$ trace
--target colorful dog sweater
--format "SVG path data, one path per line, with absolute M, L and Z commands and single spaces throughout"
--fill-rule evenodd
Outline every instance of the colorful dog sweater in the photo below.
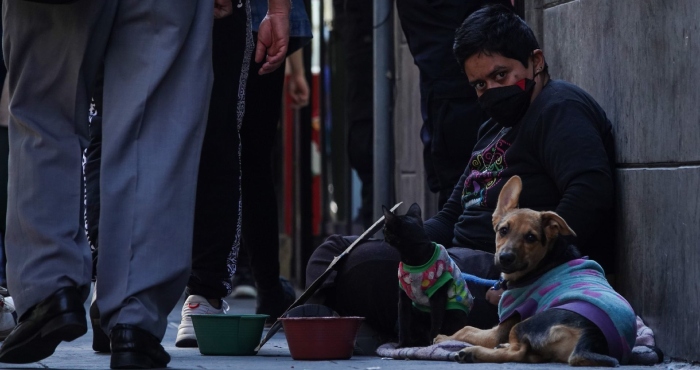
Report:
M 439 288 L 450 282 L 451 286 L 448 291 L 447 309 L 459 309 L 469 313 L 473 300 L 460 270 L 448 254 L 446 249 L 441 245 L 434 243 L 435 251 L 431 259 L 422 266 L 410 266 L 399 262 L 398 275 L 399 285 L 413 302 L 414 307 L 426 312 L 430 312 L 429 299 Z
M 626 363 L 636 339 L 636 316 L 630 304 L 610 286 L 605 277 L 602 267 L 594 261 L 585 259 L 574 259 L 549 271 L 530 284 L 509 285 L 499 301 L 499 318 L 502 323 L 517 311 L 523 321 L 535 314 L 552 308 L 563 309 L 578 313 L 591 321 L 600 328 L 607 340 L 610 356 L 618 359 L 622 364 Z

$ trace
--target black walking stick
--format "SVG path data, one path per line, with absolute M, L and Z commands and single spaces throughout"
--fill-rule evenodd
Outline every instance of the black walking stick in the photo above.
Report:
M 382 216 L 338 256 L 333 259 L 326 270 L 295 300 L 281 316 L 283 316 L 292 309 L 306 302 L 316 291 L 332 271 L 338 262 L 351 252 L 354 247 L 361 241 L 377 232 L 383 226 L 384 216 Z M 263 345 L 279 330 L 282 325 L 278 318 L 270 328 L 266 335 L 255 349 L 257 353 Z M 393 213 L 403 202 L 399 202 L 390 209 Z

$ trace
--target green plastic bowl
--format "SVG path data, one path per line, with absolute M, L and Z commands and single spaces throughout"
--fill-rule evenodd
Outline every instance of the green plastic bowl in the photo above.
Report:
M 262 335 L 265 321 L 269 315 L 256 314 L 238 315 L 216 314 L 208 314 L 206 315 L 191 315 L 200 353 L 204 355 L 222 355 L 235 356 L 256 355 L 255 348 L 260 342 Z

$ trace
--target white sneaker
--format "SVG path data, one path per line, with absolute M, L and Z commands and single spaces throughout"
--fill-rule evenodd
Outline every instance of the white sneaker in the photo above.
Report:
M 210 304 L 207 299 L 202 296 L 196 295 L 189 295 L 182 308 L 181 321 L 179 326 L 175 344 L 176 347 L 198 347 L 197 341 L 190 314 L 222 314 L 227 312 L 229 307 L 226 301 L 222 300 L 221 309 L 216 309 Z
M 10 333 L 16 325 L 16 321 L 13 314 L 15 310 L 13 299 L 10 297 L 4 297 L 0 296 L 0 341 L 3 341 Z

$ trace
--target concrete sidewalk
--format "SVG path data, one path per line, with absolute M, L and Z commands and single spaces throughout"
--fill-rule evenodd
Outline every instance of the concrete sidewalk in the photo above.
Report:
M 449 369 L 510 370 L 525 369 L 529 370 L 550 369 L 567 369 L 569 365 L 555 364 L 461 364 L 449 362 L 429 361 L 415 361 L 384 359 L 376 356 L 355 356 L 349 360 L 331 361 L 296 361 L 291 358 L 283 331 L 278 332 L 270 341 L 263 346 L 258 354 L 254 356 L 202 356 L 196 348 L 176 348 L 174 344 L 180 317 L 181 303 L 169 315 L 169 323 L 163 344 L 172 358 L 168 368 L 175 369 L 243 369 L 258 370 L 279 369 L 302 370 L 348 369 L 373 370 Z M 91 329 L 86 335 L 70 343 L 62 343 L 57 349 L 54 355 L 40 362 L 24 365 L 0 364 L 0 369 L 29 369 L 33 368 L 46 369 L 109 369 L 109 354 L 97 354 L 91 349 L 92 333 Z M 250 299 L 227 299 L 231 308 L 229 313 L 233 314 L 254 313 L 255 301 Z M 659 369 L 691 369 L 700 370 L 699 366 L 673 362 L 652 366 L 625 366 L 624 369 L 636 370 Z

